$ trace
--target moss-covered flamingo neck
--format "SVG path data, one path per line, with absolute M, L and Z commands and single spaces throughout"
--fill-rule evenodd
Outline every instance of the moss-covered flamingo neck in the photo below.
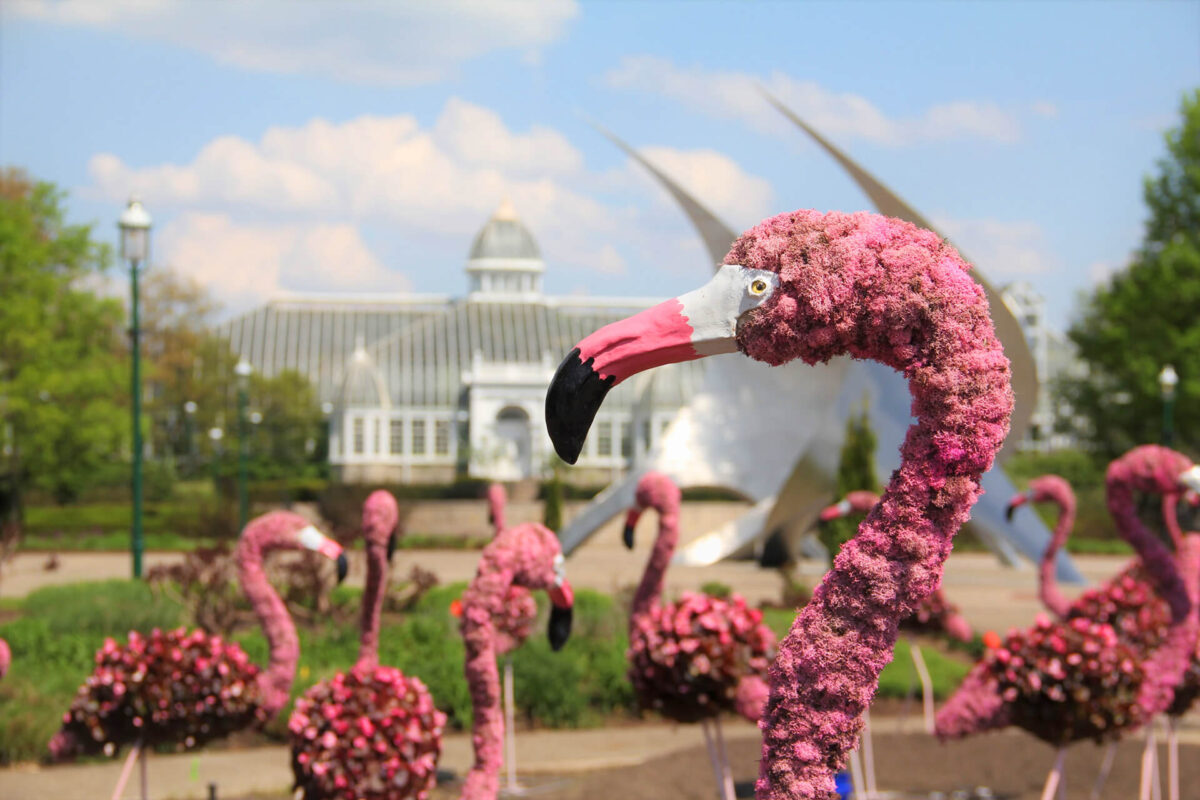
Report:
M 737 351 L 737 325 L 744 314 L 763 305 L 779 287 L 779 276 L 768 270 L 746 268 L 728 263 L 704 286 L 602 328 L 579 342 L 561 363 L 547 391 L 545 420 L 558 455 L 571 464 L 576 462 L 593 419 L 608 391 L 631 375 L 666 364 L 693 360 L 712 355 Z

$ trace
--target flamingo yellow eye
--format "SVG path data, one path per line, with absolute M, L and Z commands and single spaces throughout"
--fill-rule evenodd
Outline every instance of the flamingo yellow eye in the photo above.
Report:
M 766 292 L 768 285 L 766 281 L 760 278 L 758 279 L 754 279 L 750 284 L 749 289 L 750 293 L 757 296 L 761 296 Z

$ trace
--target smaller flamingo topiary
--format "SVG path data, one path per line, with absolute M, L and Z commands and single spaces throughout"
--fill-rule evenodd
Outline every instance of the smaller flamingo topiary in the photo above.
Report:
M 388 666 L 358 667 L 313 687 L 298 700 L 288 726 L 293 738 L 306 740 L 306 746 L 295 755 L 297 765 L 310 778 L 309 783 L 323 788 L 319 796 L 333 800 L 391 800 L 395 798 L 425 799 L 436 782 L 436 769 L 446 715 L 435 708 L 432 696 L 420 679 Z
M 50 740 L 51 755 L 59 759 L 81 754 L 113 754 L 119 745 L 144 739 L 149 744 L 173 743 L 189 749 L 262 721 L 259 670 L 239 645 L 199 630 L 189 632 L 181 628 L 168 631 L 154 629 L 147 637 L 133 630 L 124 644 L 109 637 L 95 655 L 96 668 L 79 689 L 63 720 L 61 730 Z
M 764 675 L 774 653 L 775 639 L 762 622 L 762 612 L 749 607 L 741 596 L 723 599 L 696 593 L 685 593 L 675 604 L 653 606 L 648 613 L 631 620 L 630 677 L 641 706 L 658 711 L 668 718 L 682 722 L 696 722 L 726 711 L 742 713 L 743 707 L 755 703 L 749 688 L 742 692 L 748 696 L 739 699 L 739 684 L 750 674 Z

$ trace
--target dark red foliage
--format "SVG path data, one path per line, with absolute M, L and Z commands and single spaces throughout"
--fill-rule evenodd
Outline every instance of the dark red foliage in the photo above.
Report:
M 436 767 L 440 754 L 445 715 L 434 707 L 431 695 L 419 678 L 406 676 L 394 667 L 380 666 L 372 668 L 355 668 L 314 686 L 298 699 L 289 723 L 295 785 L 304 790 L 305 800 L 423 800 L 436 783 Z
M 1012 723 L 1056 747 L 1087 738 L 1100 742 L 1115 737 L 1121 730 L 1140 721 L 1141 710 L 1137 703 L 1139 689 L 1144 677 L 1137 652 L 1121 642 L 1111 626 L 1078 617 L 1065 623 L 1052 622 L 1042 614 L 1033 628 L 1009 634 L 1001 647 L 988 653 L 987 658 L 1002 698 L 1010 705 Z
M 740 595 L 722 599 L 703 594 L 685 593 L 678 603 L 651 607 L 650 613 L 632 621 L 629 676 L 640 705 L 679 722 L 692 722 L 711 717 L 722 711 L 736 712 L 737 687 L 742 678 L 754 675 L 764 678 L 775 651 L 775 638 L 762 622 L 762 611 L 749 608 Z
M 1166 635 L 1170 622 L 1170 610 L 1167 604 L 1154 590 L 1144 567 L 1139 563 L 1127 569 L 1110 583 L 1082 594 L 1072 606 L 1072 617 L 1081 617 L 1111 626 L 1121 640 L 1143 656 L 1157 649 Z
M 165 632 L 155 628 L 148 637 L 132 631 L 124 645 L 109 638 L 95 655 L 96 666 L 64 715 L 62 727 L 51 743 L 52 755 L 61 758 L 86 753 L 114 754 L 123 745 L 143 740 L 147 746 L 173 744 L 187 749 L 225 736 L 259 721 L 258 669 L 239 646 L 197 629 L 189 633 L 182 628 Z

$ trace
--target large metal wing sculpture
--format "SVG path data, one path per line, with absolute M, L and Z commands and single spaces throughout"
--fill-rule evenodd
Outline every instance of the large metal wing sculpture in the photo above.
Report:
M 702 388 L 678 414 L 656 445 L 626 477 L 609 486 L 563 529 L 560 539 L 568 555 L 600 527 L 632 503 L 637 479 L 647 469 L 663 470 L 683 486 L 718 485 L 737 490 L 756 504 L 738 519 L 695 540 L 677 554 L 676 562 L 699 565 L 755 551 L 771 533 L 781 533 L 792 549 L 801 549 L 805 531 L 831 495 L 846 418 L 865 400 L 879 443 L 876 461 L 882 483 L 898 465 L 899 445 L 910 423 L 908 392 L 902 377 L 879 364 L 841 359 L 819 367 L 772 367 L 735 355 L 710 358 Z M 973 511 L 974 533 L 1005 562 L 1016 565 L 1020 554 L 1036 561 L 1050 535 L 1039 521 L 1011 527 L 1004 519 L 1004 504 L 1016 492 L 1002 472 L 995 469 L 984 478 L 985 496 Z M 736 234 L 673 180 L 611 132 L 599 130 L 641 165 L 677 200 L 703 240 L 714 268 L 722 260 Z M 1081 580 L 1076 570 L 1066 559 L 1060 561 L 1060 580 Z M 1012 350 L 1032 365 L 1020 328 L 1011 320 L 1021 348 Z M 994 315 L 1009 313 L 1001 300 L 989 293 Z M 997 322 L 1006 350 L 1011 346 Z

